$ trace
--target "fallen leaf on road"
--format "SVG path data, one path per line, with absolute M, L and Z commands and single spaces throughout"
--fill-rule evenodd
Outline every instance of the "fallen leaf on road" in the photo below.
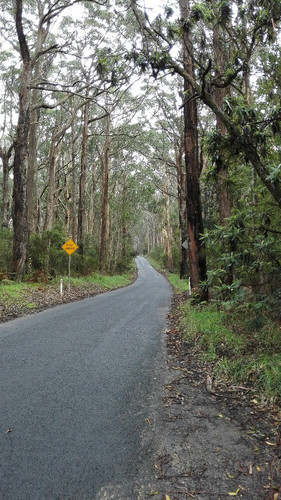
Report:
M 271 443 L 273 442 L 266 441 L 266 444 L 270 446 L 274 446 L 277 444 L 275 443 Z
M 169 496 L 165 494 L 165 495 L 162 496 L 162 500 L 170 500 L 170 497 Z
M 239 488 L 235 491 L 237 492 L 229 492 L 228 495 L 231 496 L 237 496 L 240 490 L 240 488 Z

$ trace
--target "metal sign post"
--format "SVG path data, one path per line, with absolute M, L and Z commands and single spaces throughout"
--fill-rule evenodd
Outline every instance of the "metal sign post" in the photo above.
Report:
M 70 293 L 70 277 L 71 261 L 71 254 L 69 254 L 69 258 L 68 273 L 68 290 Z
M 68 288 L 70 292 L 70 278 L 71 260 L 71 254 L 77 250 L 78 248 L 78 247 L 75 242 L 73 242 L 70 238 L 67 242 L 62 245 L 62 249 L 69 255 L 68 272 Z

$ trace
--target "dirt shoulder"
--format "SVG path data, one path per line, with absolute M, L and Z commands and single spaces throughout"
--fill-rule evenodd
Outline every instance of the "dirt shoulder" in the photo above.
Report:
M 2 322 L 10 320 L 20 316 L 23 316 L 36 313 L 48 308 L 65 303 L 71 302 L 93 296 L 108 291 L 104 287 L 94 284 L 86 283 L 81 286 L 71 286 L 69 291 L 67 286 L 64 287 L 63 295 L 60 294 L 59 284 L 51 285 L 36 286 L 32 289 L 28 288 L 24 292 L 22 298 L 14 299 L 13 301 L 9 300 L 0 301 L 0 321 Z
M 204 500 L 234 497 L 252 500 L 276 500 L 281 498 L 281 477 L 280 412 L 273 408 L 260 406 L 249 389 L 241 387 L 226 387 L 219 383 L 214 383 L 208 374 L 208 368 L 201 365 L 192 354 L 192 349 L 183 341 L 175 308 L 181 299 L 175 295 L 169 321 L 169 327 L 166 332 L 169 352 L 168 364 L 169 380 L 165 387 L 164 402 L 167 428 L 166 443 L 156 463 L 159 490 L 174 500 L 190 499 L 194 498 Z

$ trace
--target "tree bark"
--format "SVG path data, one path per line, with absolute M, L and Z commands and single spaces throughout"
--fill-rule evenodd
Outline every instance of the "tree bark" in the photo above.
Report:
M 13 171 L 14 175 L 13 192 L 13 251 L 12 270 L 17 280 L 21 281 L 24 275 L 27 255 L 28 235 L 27 215 L 26 192 L 26 178 L 28 143 L 28 137 L 30 121 L 30 86 L 32 69 L 30 55 L 22 24 L 22 0 L 16 0 L 16 25 L 22 61 L 23 64 L 20 78 L 19 107 L 18 121 L 14 146 L 14 156 Z
M 50 148 L 49 159 L 49 180 L 45 219 L 44 226 L 44 230 L 51 230 L 53 222 L 55 215 L 57 190 L 56 185 L 56 165 L 57 149 L 61 142 L 63 137 L 66 132 L 72 125 L 75 119 L 77 112 L 85 103 L 83 102 L 78 105 L 72 110 L 69 119 L 61 126 L 57 125 L 54 130 L 52 137 Z
M 170 197 L 168 193 L 168 177 L 167 179 L 165 188 L 164 199 L 164 212 L 163 217 L 164 215 L 163 226 L 163 248 L 164 252 L 167 256 L 167 268 L 169 272 L 173 272 L 173 263 L 172 254 L 171 243 L 170 216 Z
M 94 214 L 94 196 L 96 189 L 95 171 L 96 167 L 95 163 L 93 163 L 91 171 L 90 192 L 89 208 L 88 223 L 88 231 L 90 235 L 94 235 L 94 225 L 95 221 Z
M 106 118 L 106 125 L 105 123 L 106 131 L 106 136 L 104 150 L 101 156 L 101 213 L 100 220 L 101 218 L 100 237 L 100 272 L 104 272 L 106 265 L 106 261 L 108 241 L 108 226 L 109 222 L 108 211 L 109 208 L 108 203 L 109 175 L 109 163 L 110 141 L 109 135 L 110 127 L 110 114 L 108 114 Z
M 186 244 L 188 240 L 187 229 L 187 222 L 186 199 L 186 174 L 183 163 L 184 147 L 184 137 L 179 137 L 179 145 L 175 145 L 176 158 L 177 178 L 178 204 L 179 221 L 180 237 L 180 258 L 179 262 L 180 278 L 183 279 L 188 277 L 187 272 L 188 272 L 187 259 L 188 255 L 187 248 Z
M 46 203 L 46 209 L 44 225 L 44 231 L 48 231 L 52 229 L 53 222 L 55 209 L 56 189 L 56 155 L 57 151 L 56 150 L 58 134 L 58 131 L 53 134 L 50 146 L 49 159 L 49 163 L 48 186 L 48 191 Z
M 71 130 L 71 228 L 72 238 L 75 242 L 77 238 L 77 212 L 76 208 L 77 200 L 77 184 L 76 180 L 75 157 L 75 138 L 74 127 L 72 123 Z
M 225 226 L 227 217 L 230 217 L 231 206 L 231 202 L 228 182 L 227 167 L 225 163 L 222 150 L 220 153 L 220 167 L 218 171 L 217 186 L 220 224 Z M 213 41 L 214 55 L 216 63 L 216 67 L 215 72 L 217 78 L 223 72 L 223 63 L 226 59 L 226 55 L 223 51 L 223 41 L 220 35 L 218 27 L 215 27 L 213 34 Z M 214 95 L 215 100 L 218 107 L 222 108 L 223 104 L 223 100 L 229 93 L 228 88 L 218 88 Z M 225 125 L 217 115 L 216 120 L 216 124 L 219 134 L 223 136 L 227 134 L 227 130 Z
M 79 184 L 79 190 L 78 213 L 78 238 L 79 252 L 83 255 L 83 239 L 85 232 L 85 196 L 86 174 L 86 155 L 88 136 L 88 123 L 89 107 L 89 103 L 87 100 L 84 107 L 83 120 L 83 128 L 82 141 L 81 160 L 80 175 Z
M 28 167 L 27 170 L 27 213 L 28 231 L 30 235 L 35 230 L 37 217 L 36 212 L 36 204 L 35 181 L 37 170 L 37 156 L 38 134 L 39 121 L 40 113 L 38 103 L 41 94 L 42 93 L 35 88 L 33 88 L 31 98 L 30 126 L 29 133 Z M 43 28 L 42 23 L 44 11 L 41 1 L 37 1 L 37 6 L 40 20 L 37 34 L 35 56 L 33 66 L 32 86 L 35 87 L 39 81 L 41 74 L 42 63 L 40 58 L 36 58 L 37 54 L 39 54 L 48 35 L 49 23 Z
M 2 213 L 1 228 L 9 228 L 9 207 L 10 203 L 9 184 L 9 176 L 10 166 L 9 162 L 13 149 L 14 145 L 12 144 L 7 151 L 0 147 L 0 157 L 2 160 L 3 169 L 2 182 Z
M 198 145 L 198 123 L 197 102 L 194 98 L 194 90 L 188 79 L 184 77 L 184 93 L 185 97 L 184 110 L 184 128 L 185 150 L 186 182 L 186 197 L 187 211 L 189 266 L 191 289 L 199 289 L 200 300 L 207 300 L 208 293 L 206 288 L 200 288 L 200 282 L 206 280 L 207 276 L 207 269 L 204 242 L 200 239 L 203 232 L 203 226 L 201 200 L 200 186 L 199 182 L 200 172 Z M 194 70 L 192 57 L 193 51 L 192 39 L 190 29 L 186 27 L 183 34 L 183 62 L 185 73 L 194 79 Z M 188 0 L 179 0 L 180 12 L 183 19 L 188 19 L 190 9 Z
M 126 213 L 126 186 L 127 176 L 125 172 L 123 174 L 122 195 L 122 244 L 121 255 L 123 260 L 125 260 L 127 256 L 127 234 Z

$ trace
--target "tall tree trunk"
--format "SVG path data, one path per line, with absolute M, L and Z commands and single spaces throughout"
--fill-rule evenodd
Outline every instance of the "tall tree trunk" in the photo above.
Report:
M 207 273 L 206 258 L 204 245 L 201 239 L 201 235 L 203 232 L 203 227 L 200 186 L 199 182 L 200 170 L 198 148 L 198 126 L 197 103 L 196 99 L 192 98 L 194 95 L 194 90 L 185 77 L 184 82 L 184 93 L 186 100 L 184 106 L 185 159 L 186 171 L 187 220 L 188 228 L 188 237 L 189 265 L 191 288 L 194 289 L 199 287 L 201 281 L 207 280 Z M 191 33 L 186 22 L 183 35 L 183 62 L 185 71 L 193 80 L 194 76 L 194 70 L 192 58 L 193 49 Z M 182 18 L 188 20 L 190 9 L 189 0 L 179 0 L 180 10 Z M 207 300 L 208 294 L 206 288 L 200 288 L 200 300 Z
M 79 190 L 78 213 L 78 238 L 79 252 L 83 255 L 83 239 L 85 232 L 85 196 L 86 174 L 86 155 L 88 136 L 88 121 L 89 107 L 89 103 L 87 100 L 84 107 L 83 120 L 82 148 L 81 153 L 81 163 L 79 185 Z M 87 95 L 88 97 L 88 90 Z
M 36 199 L 35 180 L 37 172 L 37 156 L 38 134 L 39 120 L 40 114 L 38 106 L 38 102 L 41 94 L 35 87 L 32 91 L 31 102 L 29 138 L 28 164 L 27 173 L 27 213 L 28 231 L 30 235 L 35 230 L 37 217 L 36 212 Z M 45 23 L 44 29 L 41 22 L 44 15 L 44 10 L 41 1 L 38 1 L 37 4 L 40 21 L 37 33 L 36 46 L 36 54 L 39 54 L 48 35 L 49 23 Z M 41 74 L 42 64 L 41 59 L 38 57 L 33 65 L 33 73 L 32 84 L 34 88 L 39 81 Z
M 76 180 L 75 157 L 75 138 L 74 127 L 72 123 L 71 130 L 71 228 L 72 238 L 75 242 L 77 238 L 77 212 L 76 208 L 77 200 L 77 185 Z
M 28 137 L 30 121 L 30 93 L 31 73 L 32 69 L 30 55 L 22 24 L 22 0 L 16 0 L 16 25 L 22 60 L 23 63 L 20 80 L 19 103 L 19 110 L 14 149 L 14 156 L 13 171 L 14 175 L 13 194 L 13 251 L 12 270 L 17 280 L 21 281 L 24 275 L 27 255 L 28 235 L 27 219 L 26 200 L 26 167 L 28 148 Z
M 2 180 L 2 214 L 1 227 L 8 228 L 9 224 L 9 207 L 10 203 L 9 184 L 9 173 L 10 169 L 9 160 L 11 156 L 13 148 L 12 144 L 7 151 L 0 147 L 0 157 L 2 160 L 3 169 Z
M 180 278 L 183 279 L 187 277 L 188 266 L 187 265 L 187 242 L 188 238 L 187 231 L 187 224 L 186 201 L 186 174 L 183 163 L 184 147 L 183 141 L 184 143 L 183 137 L 180 137 L 180 142 L 178 146 L 175 145 L 176 157 L 177 179 L 178 203 L 179 222 L 180 236 L 180 260 L 179 262 Z
M 231 199 L 228 180 L 228 174 L 224 151 L 219 151 L 220 159 L 217 177 L 217 190 L 219 214 L 220 225 L 225 226 L 231 213 Z M 213 47 L 216 64 L 216 68 L 215 72 L 217 77 L 222 73 L 225 62 L 227 59 L 227 55 L 223 45 L 223 38 L 220 34 L 219 27 L 215 27 L 213 33 Z M 223 108 L 223 100 L 230 92 L 228 88 L 218 88 L 215 93 L 214 98 L 218 107 Z M 227 132 L 226 126 L 218 116 L 216 116 L 216 126 L 218 131 L 221 136 L 225 136 Z M 230 285 L 233 281 L 233 269 L 231 267 L 227 269 L 226 275 L 222 278 L 224 283 Z M 225 251 L 224 242 L 222 251 Z
M 37 137 L 39 114 L 39 110 L 37 109 L 32 109 L 30 118 L 29 143 L 28 161 L 27 178 L 27 213 L 28 233 L 30 234 L 35 231 L 36 217 L 36 209 L 35 186 L 35 177 L 37 169 Z M 32 94 L 31 104 L 32 108 L 35 104 L 37 102 L 38 92 L 34 90 Z
M 123 175 L 122 196 L 122 246 L 121 255 L 123 260 L 125 260 L 127 255 L 126 249 L 127 239 L 127 234 L 126 213 L 126 187 L 127 175 L 124 171 Z
M 101 211 L 100 246 L 100 271 L 104 272 L 106 264 L 107 249 L 108 243 L 108 225 L 109 221 L 108 212 L 109 208 L 108 203 L 109 174 L 109 163 L 110 141 L 109 135 L 110 127 L 110 113 L 106 117 L 106 121 L 105 128 L 106 126 L 105 141 L 104 150 L 101 156 Z
M 61 143 L 63 137 L 65 133 L 72 125 L 76 116 L 77 112 L 84 104 L 83 103 L 76 106 L 72 111 L 68 121 L 61 126 L 56 126 L 54 131 L 52 137 L 50 148 L 49 159 L 49 182 L 47 199 L 46 206 L 46 210 L 44 226 L 44 230 L 50 230 L 52 226 L 55 215 L 56 205 L 57 190 L 56 181 L 56 164 L 58 152 L 58 147 Z
M 96 166 L 93 162 L 91 175 L 90 192 L 89 208 L 88 223 L 88 230 L 89 234 L 93 235 L 94 233 L 94 196 L 96 188 L 95 174 L 95 170 Z
M 171 242 L 170 215 L 170 197 L 168 193 L 168 183 L 167 181 L 165 188 L 164 201 L 165 199 L 164 212 L 164 251 L 167 255 L 167 268 L 169 272 L 173 272 L 173 262 L 172 255 Z
M 49 163 L 48 186 L 48 192 L 46 204 L 46 209 L 44 225 L 44 231 L 51 230 L 53 222 L 55 209 L 56 189 L 56 134 L 53 134 L 50 147 L 49 158 Z
M 223 152 L 221 152 L 220 165 L 218 173 L 218 179 L 217 189 L 219 210 L 220 224 L 225 226 L 227 217 L 230 217 L 231 206 L 231 202 L 228 181 L 227 165 L 225 163 Z M 216 63 L 216 68 L 215 72 L 217 77 L 222 73 L 227 56 L 223 46 L 223 40 L 218 27 L 215 27 L 213 34 L 213 43 L 214 55 Z M 229 88 L 218 88 L 216 91 L 214 96 L 216 104 L 222 109 L 223 105 L 223 100 L 229 93 Z M 217 115 L 216 120 L 216 124 L 219 134 L 223 136 L 227 134 L 227 130 L 225 125 Z
M 150 253 L 150 226 L 149 215 L 147 215 L 146 225 L 146 229 L 147 245 L 147 255 L 151 254 Z

